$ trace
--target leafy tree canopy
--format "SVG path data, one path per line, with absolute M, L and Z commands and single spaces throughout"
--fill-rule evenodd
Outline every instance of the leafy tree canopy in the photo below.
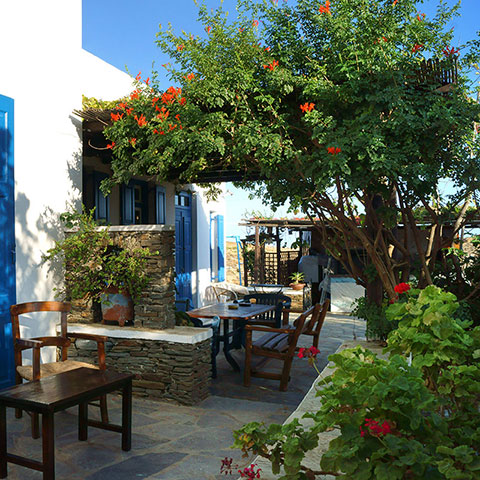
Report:
M 204 4 L 199 6 L 199 20 L 205 27 L 204 35 L 175 34 L 172 26 L 159 30 L 157 43 L 173 60 L 165 66 L 175 86 L 159 92 L 156 72 L 144 81 L 137 76 L 137 87 L 128 100 L 120 103 L 105 134 L 111 140 L 113 177 L 107 187 L 140 174 L 187 183 L 196 181 L 202 172 L 230 169 L 245 173 L 244 187 L 255 189 L 274 207 L 289 201 L 293 207 L 301 207 L 316 223 L 331 254 L 341 261 L 362 284 L 368 281 L 364 267 L 348 253 L 361 246 L 390 297 L 394 297 L 393 285 L 408 277 L 413 262 L 406 235 L 399 237 L 396 220 L 400 214 L 406 224 L 414 219 L 412 213 L 420 204 L 429 211 L 433 226 L 439 223 L 432 201 L 441 178 L 449 178 L 457 193 L 448 205 L 461 206 L 478 191 L 479 146 L 473 128 L 480 115 L 479 105 L 468 96 L 472 86 L 467 73 L 479 58 L 479 40 L 463 45 L 452 45 L 453 32 L 447 28 L 451 18 L 458 14 L 459 4 L 450 9 L 442 0 L 433 19 L 421 13 L 421 3 L 413 0 L 366 0 L 298 1 L 293 5 L 275 2 L 239 0 L 236 19 L 231 20 L 221 8 L 209 11 Z M 425 248 L 413 225 L 424 282 L 430 283 L 431 260 L 443 246 L 439 231 L 431 233 L 432 247 Z M 424 60 L 436 59 L 436 73 L 459 70 L 455 83 L 445 87 Z M 253 177 L 265 180 L 262 184 L 247 181 Z

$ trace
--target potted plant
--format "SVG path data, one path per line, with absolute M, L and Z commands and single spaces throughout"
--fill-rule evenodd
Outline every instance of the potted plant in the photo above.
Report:
M 305 287 L 304 278 L 304 273 L 300 272 L 295 272 L 291 274 L 289 278 L 293 281 L 292 282 L 289 286 L 294 290 L 301 290 Z
M 43 256 L 43 260 L 52 263 L 59 262 L 63 268 L 64 278 L 64 283 L 62 287 L 56 289 L 57 295 L 72 300 L 92 301 L 93 305 L 102 304 L 103 321 L 108 320 L 115 320 L 121 325 L 133 320 L 133 303 L 138 301 L 148 282 L 145 270 L 148 256 L 152 255 L 149 249 L 138 247 L 134 241 L 126 241 L 114 244 L 107 227 L 99 227 L 93 217 L 94 209 L 89 212 L 78 213 L 67 212 L 60 215 L 60 219 L 68 230 L 63 240 L 55 242 L 55 246 L 48 250 L 47 254 Z M 109 306 L 112 312 L 108 313 Z

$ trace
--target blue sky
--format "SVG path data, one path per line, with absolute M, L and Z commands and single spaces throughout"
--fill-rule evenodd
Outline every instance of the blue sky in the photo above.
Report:
M 83 48 L 89 51 L 122 70 L 126 68 L 134 76 L 141 70 L 143 76 L 148 76 L 152 69 L 152 62 L 155 62 L 155 69 L 159 71 L 162 88 L 170 85 L 167 76 L 161 77 L 163 73 L 161 65 L 170 61 L 155 45 L 155 35 L 159 29 L 159 24 L 166 25 L 170 22 L 178 33 L 182 30 L 196 34 L 204 33 L 203 27 L 196 23 L 197 9 L 193 0 L 83 0 Z M 248 194 L 229 185 L 228 187 L 232 194 L 227 196 L 226 235 L 244 235 L 244 229 L 236 226 L 246 211 L 256 211 L 269 212 L 268 207 L 262 205 L 260 199 L 248 200 Z M 476 32 L 480 30 L 479 14 L 480 8 L 480 0 L 462 0 L 461 16 L 453 21 L 456 40 L 455 47 L 475 37 Z M 419 11 L 432 16 L 437 0 L 431 0 L 419 5 Z M 236 0 L 224 0 L 223 5 L 234 16 Z M 220 4 L 220 0 L 206 0 L 206 5 L 215 8 Z M 286 215 L 286 207 L 276 212 L 279 217 Z M 455 0 L 447 0 L 447 4 L 453 5 Z

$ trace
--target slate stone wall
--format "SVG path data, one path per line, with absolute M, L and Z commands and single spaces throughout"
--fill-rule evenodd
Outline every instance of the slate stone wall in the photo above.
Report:
M 211 338 L 194 344 L 176 343 L 158 340 L 114 338 L 110 337 L 105 346 L 107 368 L 121 372 L 135 374 L 133 385 L 134 394 L 144 397 L 156 398 L 171 401 L 185 405 L 194 405 L 206 398 L 209 394 L 209 387 L 211 376 Z M 69 359 L 97 364 L 97 345 L 94 341 L 78 339 L 70 345 L 68 352 Z
M 153 255 L 148 259 L 147 271 L 150 281 L 140 301 L 135 307 L 135 313 L 134 326 L 139 327 L 162 329 L 174 328 L 175 324 L 174 308 L 175 302 L 175 285 L 174 280 L 175 254 L 175 235 L 174 228 L 165 228 L 158 230 L 129 230 L 126 226 L 124 231 L 121 227 L 110 227 L 109 232 L 115 244 L 120 246 L 133 241 L 136 246 L 149 248 L 151 252 L 158 252 L 158 255 Z M 87 304 L 83 302 L 73 302 L 71 312 L 69 316 L 69 322 L 76 323 L 91 323 L 101 321 L 101 313 L 94 318 L 93 310 L 91 303 Z

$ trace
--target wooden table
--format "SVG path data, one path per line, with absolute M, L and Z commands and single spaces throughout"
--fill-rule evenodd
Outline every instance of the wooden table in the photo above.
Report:
M 133 375 L 88 368 L 80 368 L 41 379 L 12 387 L 0 391 L 0 478 L 7 478 L 7 462 L 14 463 L 25 467 L 43 472 L 43 480 L 54 480 L 55 476 L 54 447 L 54 413 L 76 405 L 79 406 L 78 438 L 82 441 L 87 440 L 89 425 L 95 427 L 122 433 L 122 450 L 129 451 L 131 447 L 132 383 Z M 7 453 L 7 438 L 6 407 L 21 408 L 25 410 L 42 414 L 42 447 L 43 457 L 42 462 L 12 454 Z M 99 421 L 88 420 L 88 402 L 98 397 L 120 389 L 122 393 L 122 425 L 105 424 Z
M 223 350 L 225 357 L 235 371 L 240 371 L 240 367 L 230 353 L 231 348 L 239 348 L 241 345 L 241 336 L 243 328 L 248 321 L 258 316 L 275 309 L 275 305 L 250 304 L 250 306 L 242 306 L 241 303 L 237 304 L 230 303 L 220 303 L 207 306 L 188 311 L 187 315 L 197 318 L 212 318 L 216 316 L 223 320 L 223 335 L 220 336 L 220 339 L 223 343 Z M 238 309 L 230 309 L 229 305 L 238 305 Z M 232 331 L 230 331 L 229 321 L 233 320 Z

